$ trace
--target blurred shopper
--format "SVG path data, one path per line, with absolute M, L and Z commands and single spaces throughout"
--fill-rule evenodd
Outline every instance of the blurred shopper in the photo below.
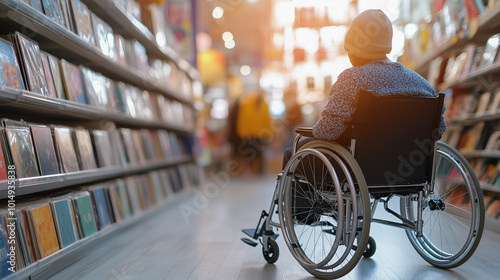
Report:
M 288 136 L 286 144 L 286 148 L 293 144 L 293 140 L 295 133 L 295 129 L 303 124 L 302 106 L 297 102 L 297 86 L 295 82 L 291 82 L 289 88 L 285 91 L 284 95 L 285 111 L 283 119 L 284 127 L 286 128 Z
M 252 172 L 262 175 L 265 173 L 265 164 L 264 153 L 270 139 L 274 133 L 272 120 L 269 111 L 268 105 L 264 99 L 262 90 L 247 96 L 240 101 L 237 123 L 237 135 L 244 141 L 237 147 L 237 153 L 245 157 L 246 160 L 250 165 Z

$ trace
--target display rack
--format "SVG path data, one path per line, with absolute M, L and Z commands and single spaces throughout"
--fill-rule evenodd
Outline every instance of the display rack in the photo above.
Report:
M 483 44 L 487 41 L 489 37 L 500 32 L 500 5 L 497 5 L 480 16 L 477 30 L 471 38 L 451 39 L 434 49 L 425 52 L 418 60 L 415 66 L 415 71 L 419 73 L 425 77 L 429 73 L 429 69 L 432 61 L 439 57 L 447 58 L 452 55 L 462 52 L 465 47 L 471 43 Z M 469 88 L 471 89 L 479 87 L 489 90 L 495 87 L 493 81 L 500 76 L 500 62 L 489 65 L 482 66 L 469 72 L 455 80 L 445 82 L 436 86 L 437 91 L 444 91 L 451 88 Z M 453 120 L 448 122 L 448 130 L 459 129 L 466 127 L 471 126 L 480 122 L 492 122 L 500 120 L 500 111 L 477 114 L 461 119 Z M 490 161 L 500 160 L 500 152 L 481 150 L 462 150 L 460 151 L 468 160 L 479 159 L 492 160 Z M 486 227 L 500 232 L 500 219 L 486 216 Z M 500 188 L 480 181 L 481 189 L 484 191 L 500 194 Z
M 191 94 L 165 85 L 134 68 L 123 66 L 104 55 L 94 46 L 89 44 L 67 28 L 59 24 L 21 0 L 0 0 L 0 32 L 20 32 L 28 36 L 40 45 L 40 49 L 73 63 L 85 66 L 111 79 L 132 85 L 143 90 L 161 94 L 171 100 L 177 101 L 194 110 L 191 98 Z M 0 87 L 0 105 L 1 117 L 9 117 L 13 116 L 48 123 L 56 122 L 89 123 L 111 122 L 117 127 L 136 129 L 163 129 L 181 136 L 191 138 L 195 137 L 195 124 L 178 124 L 155 120 L 147 120 L 135 118 L 122 113 L 104 109 L 94 106 L 37 94 L 33 92 Z M 48 193 L 130 176 L 173 167 L 196 163 L 195 157 L 189 153 L 177 156 L 172 156 L 162 161 L 123 165 L 44 176 L 16 179 L 16 200 L 21 201 L 25 198 L 42 197 Z M 168 196 L 167 200 L 122 222 L 116 223 L 76 242 L 43 259 L 39 260 L 5 279 L 20 279 L 47 278 L 74 262 L 77 256 L 89 250 L 100 242 L 138 222 L 159 209 L 192 194 L 193 190 L 189 187 Z M 149 57 L 175 63 L 187 76 L 190 81 L 197 81 L 199 77 L 198 73 L 188 62 L 184 60 L 169 46 L 158 46 L 153 35 L 143 24 L 110 1 L 102 0 L 83 0 L 90 10 L 107 22 L 115 32 L 129 39 L 135 39 L 144 46 Z M 8 200 L 7 181 L 0 181 L 0 201 Z

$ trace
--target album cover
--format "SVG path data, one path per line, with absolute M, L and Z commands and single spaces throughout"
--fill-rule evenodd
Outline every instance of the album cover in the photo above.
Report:
M 93 28 L 92 29 L 91 13 L 87 6 L 80 0 L 70 0 L 71 13 L 75 24 L 75 31 L 80 37 L 83 40 L 89 44 L 94 46 L 96 45 Z
M 25 266 L 29 265 L 36 261 L 36 256 L 33 249 L 33 244 L 29 230 L 27 218 L 26 213 L 24 208 L 19 205 L 17 206 L 16 215 L 17 221 L 16 226 L 16 230 L 17 236 L 21 244 L 21 249 Z
M 0 183 L 1 181 L 5 181 L 9 178 L 7 176 L 8 164 L 5 159 L 2 146 L 1 148 L 0 146 Z M 1 137 L 0 140 L 1 141 L 3 142 L 3 140 Z M 5 143 L 0 143 L 1 145 L 5 145 L 3 144 Z M 3 133 L 3 131 L 0 131 L 0 133 Z
M 133 143 L 138 155 L 139 162 L 142 163 L 146 163 L 147 161 L 146 155 L 143 148 L 144 147 L 142 139 L 139 130 L 133 130 L 131 131 Z
M 127 159 L 128 163 L 132 164 L 133 165 L 137 164 L 139 161 L 139 156 L 136 149 L 135 148 L 134 143 L 132 137 L 132 132 L 130 129 L 126 128 L 120 128 L 119 131 L 120 137 L 123 142 L 124 145 L 126 150 Z
M 31 212 L 36 233 L 38 245 L 41 253 L 41 257 L 44 258 L 58 251 L 59 249 L 59 245 L 55 228 L 52 214 L 51 209 L 49 203 L 37 206 L 31 207 L 29 209 L 30 213 Z
M 82 170 L 94 169 L 97 168 L 94 151 L 92 146 L 92 142 L 90 136 L 89 131 L 85 129 L 81 128 L 76 128 L 78 129 L 73 129 L 74 135 L 74 140 L 76 153 L 79 161 L 79 164 Z
M 76 222 L 73 213 L 71 201 L 70 197 L 62 197 L 60 198 L 56 198 L 50 203 L 53 213 L 55 224 L 56 229 L 61 248 L 64 248 L 76 242 L 78 235 L 76 229 Z
M 13 35 L 8 36 L 12 41 L 15 45 L 17 43 L 19 63 L 21 67 L 21 73 L 23 73 L 23 78 L 27 86 L 27 89 L 33 92 L 48 96 L 49 94 L 45 76 L 43 70 L 42 60 L 38 43 L 30 39 L 18 32 Z
M 63 59 L 61 59 L 62 79 L 67 97 L 67 99 L 73 101 L 85 104 L 87 104 L 87 102 L 81 77 L 79 68 L 73 64 L 70 63 Z
M 81 170 L 80 169 L 72 139 L 71 132 L 70 128 L 66 127 L 59 126 L 55 126 L 53 129 L 54 134 L 57 147 L 60 154 L 61 159 L 63 168 L 65 173 L 74 172 Z
M 498 48 L 500 44 L 500 34 L 496 34 L 492 36 L 491 36 L 486 43 L 483 54 L 481 59 L 480 66 L 483 67 L 489 65 L 491 65 L 495 60 L 497 56 Z
M 113 154 L 108 132 L 103 130 L 93 130 L 92 133 L 95 149 L 96 147 L 97 160 L 99 164 L 99 167 L 109 167 L 115 165 L 115 160 L 114 162 Z
M 145 155 L 148 161 L 154 162 L 158 160 L 156 156 L 156 153 L 154 149 L 154 143 L 150 131 L 146 129 L 142 129 L 141 128 L 140 133 L 142 137 L 143 149 L 145 151 Z
M 116 82 L 106 77 L 105 78 L 105 86 L 107 94 L 109 100 L 108 105 L 108 110 L 112 111 L 113 112 L 121 112 L 120 105 L 117 95 L 116 90 Z
M 0 38 L 0 86 L 4 86 L 13 88 L 18 89 L 25 89 L 25 88 L 17 57 L 12 43 L 4 39 Z
M 50 66 L 48 58 L 48 54 L 42 51 L 40 53 L 42 62 L 43 70 L 45 77 L 47 85 L 49 96 L 57 98 L 58 97 L 53 78 L 50 70 Z
M 127 60 L 127 58 L 125 52 L 125 47 L 126 41 L 121 35 L 117 34 L 114 35 L 115 42 L 115 46 L 116 52 L 115 50 L 116 56 L 116 60 L 118 63 L 119 64 L 125 67 L 128 65 Z
M 43 10 L 42 5 L 40 0 L 22 0 L 26 3 L 35 9 L 42 13 L 43 13 Z
M 104 190 L 101 185 L 100 187 L 95 187 L 90 190 L 91 195 L 93 202 L 95 216 L 97 221 L 98 229 L 101 230 L 111 224 L 110 217 L 110 213 L 108 212 L 108 208 L 107 201 Z
M 113 150 L 113 154 L 115 157 L 115 163 L 119 165 L 126 165 L 128 164 L 128 160 L 127 155 L 124 144 L 119 134 L 119 132 L 116 128 L 108 130 L 110 142 L 113 143 L 116 148 Z
M 156 171 L 154 171 L 147 174 L 149 182 L 150 186 L 151 185 L 158 202 L 160 201 L 167 196 L 167 194 L 164 190 L 160 177 L 159 173 Z
M 167 159 L 173 157 L 174 155 L 170 142 L 169 136 L 167 131 L 163 130 L 157 130 L 157 134 L 161 149 L 165 159 Z
M 124 220 L 123 212 L 123 208 L 116 183 L 113 183 L 109 185 L 108 189 L 113 215 L 116 223 L 118 223 Z
M 59 174 L 59 168 L 51 131 L 49 127 L 42 125 L 30 125 L 31 134 L 33 139 L 36 157 L 37 157 L 39 170 L 41 175 Z
M 72 198 L 76 217 L 77 217 L 78 221 L 81 231 L 81 237 L 84 238 L 92 235 L 97 232 L 97 228 L 96 223 L 93 212 L 93 208 L 89 192 L 85 191 L 77 194 Z
M 64 25 L 64 23 L 60 9 L 57 0 L 41 0 L 41 3 L 43 7 L 44 13 L 55 22 Z
M 80 65 L 80 71 L 81 69 L 83 83 L 85 90 L 88 103 L 104 110 L 107 110 L 108 104 L 109 103 L 107 90 L 106 87 L 106 78 L 102 75 Z
M 122 208 L 123 217 L 125 220 L 132 216 L 132 210 L 130 204 L 129 196 L 127 192 L 127 186 L 124 180 L 119 179 L 115 182 L 117 182 L 117 188 Z
M 56 97 L 62 99 L 67 99 L 63 81 L 62 79 L 61 64 L 59 59 L 52 55 L 47 53 L 47 57 L 50 73 L 56 93 Z
M 141 175 L 136 177 L 137 184 L 139 197 L 139 202 L 142 210 L 146 210 L 147 209 L 152 205 L 153 205 L 155 201 L 153 197 L 148 184 L 147 185 L 147 181 L 143 175 Z
M 23 178 L 39 176 L 39 170 L 37 164 L 31 136 L 29 128 L 26 124 L 9 120 L 3 120 L 2 122 L 5 129 L 5 133 L 13 163 L 16 167 L 16 174 L 17 178 Z
M 69 0 L 58 0 L 59 5 L 64 22 L 64 26 L 73 32 L 77 33 L 75 31 L 74 25 L 69 6 Z
M 134 215 L 143 211 L 144 207 L 144 202 L 142 198 L 142 191 L 137 187 L 139 187 L 137 183 L 136 177 L 128 177 L 125 179 L 126 181 L 127 190 L 130 200 L 131 211 Z
M 3 278 L 8 276 L 12 274 L 12 272 L 8 269 L 12 266 L 9 264 L 10 256 L 8 256 L 8 252 L 10 251 L 10 246 L 7 242 L 8 232 L 7 234 L 6 228 L 6 224 L 2 218 L 0 218 L 0 253 L 1 251 L 0 258 L 0 278 Z M 4 216 L 6 212 L 7 211 L 4 211 L 0 212 L 0 217 Z
M 164 192 L 165 193 L 167 197 L 173 193 L 174 192 L 173 189 L 172 185 L 171 180 L 169 177 L 169 175 L 168 170 L 164 170 L 166 169 L 159 171 L 160 178 Z
M 94 31 L 94 35 L 96 40 L 96 43 L 101 52 L 112 60 L 118 63 L 118 58 L 116 54 L 115 42 L 114 35 L 112 28 L 105 22 L 100 18 L 93 13 L 91 13 L 91 17 Z
M 155 155 L 157 161 L 164 161 L 165 158 L 158 135 L 158 131 L 156 130 L 150 130 L 151 136 L 153 143 L 153 147 Z

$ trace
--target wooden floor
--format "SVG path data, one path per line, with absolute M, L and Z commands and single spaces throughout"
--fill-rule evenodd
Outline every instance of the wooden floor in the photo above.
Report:
M 281 251 L 280 257 L 275 265 L 266 264 L 262 256 L 260 245 L 254 248 L 244 244 L 239 240 L 243 235 L 239 229 L 254 227 L 262 209 L 268 209 L 275 182 L 274 178 L 259 179 L 255 178 L 235 178 L 230 180 L 229 184 L 213 185 L 207 190 L 170 205 L 133 226 L 102 242 L 92 251 L 84 255 L 72 265 L 54 275 L 51 279 L 86 279 L 90 280 L 105 279 L 109 280 L 156 279 L 188 280 L 203 279 L 231 280 L 272 279 L 313 279 L 293 258 L 280 237 L 278 241 Z M 486 231 L 474 256 L 465 264 L 453 270 L 442 270 L 433 267 L 420 258 L 407 239 L 405 233 L 400 229 L 374 224 L 370 232 L 377 242 L 377 253 L 370 259 L 362 259 L 353 271 L 342 279 L 456 279 L 460 280 L 481 279 L 499 279 L 500 271 L 500 234 Z M 379 206 L 377 214 L 384 210 Z

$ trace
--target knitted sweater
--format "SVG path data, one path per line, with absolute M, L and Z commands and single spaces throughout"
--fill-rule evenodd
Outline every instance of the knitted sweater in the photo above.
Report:
M 331 87 L 327 104 L 321 113 L 320 119 L 316 123 L 313 128 L 313 135 L 315 139 L 337 140 L 346 129 L 355 112 L 359 93 L 362 90 L 370 91 L 377 95 L 382 96 L 398 95 L 403 96 L 437 96 L 436 91 L 425 79 L 415 72 L 407 68 L 398 62 L 376 60 L 362 66 L 354 67 L 347 69 L 340 74 L 337 80 Z M 442 116 L 440 128 L 440 136 L 446 129 L 446 124 L 443 116 Z

